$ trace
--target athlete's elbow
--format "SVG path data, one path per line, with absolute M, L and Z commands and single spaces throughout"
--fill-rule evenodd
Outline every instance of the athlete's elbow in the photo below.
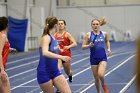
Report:
M 83 51 L 85 48 L 85 46 L 83 44 L 82 47 Z
M 75 48 L 77 46 L 77 42 L 75 42 Z
M 42 55 L 44 56 L 48 56 L 48 52 L 44 51 L 42 51 Z

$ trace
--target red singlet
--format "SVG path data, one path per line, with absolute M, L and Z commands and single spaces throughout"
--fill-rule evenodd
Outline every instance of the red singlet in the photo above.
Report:
M 62 32 L 64 33 L 60 36 L 58 36 L 58 32 L 56 32 L 55 37 L 59 44 L 61 50 L 62 48 L 63 50 L 64 46 L 69 46 L 70 44 L 70 40 L 65 37 L 67 36 L 65 36 L 67 32 Z M 71 53 L 70 49 L 66 50 L 62 51 L 64 52 L 59 51 L 59 54 L 62 55 L 71 57 Z
M 4 46 L 2 53 L 2 57 L 4 69 L 5 69 L 6 65 L 6 64 L 8 57 L 10 46 L 9 42 L 7 41 Z

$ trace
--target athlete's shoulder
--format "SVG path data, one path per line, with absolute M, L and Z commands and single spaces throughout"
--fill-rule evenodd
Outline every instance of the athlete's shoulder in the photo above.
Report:
M 106 39 L 107 36 L 107 32 L 105 31 L 101 31 Z
M 90 38 L 91 32 L 87 32 L 85 37 L 88 38 Z
M 91 33 L 92 32 L 87 32 L 86 34 L 88 37 Z
M 7 37 L 6 34 L 0 34 L 1 41 L 2 40 L 6 40 Z
M 58 31 L 54 33 L 55 38 L 56 37 L 58 33 Z
M 105 35 L 108 33 L 105 31 L 100 31 Z
M 65 37 L 71 37 L 72 36 L 69 32 L 65 31 L 65 33 L 64 31 Z
M 47 34 L 47 35 L 42 36 L 42 40 L 50 40 L 51 38 L 51 36 Z
M 63 32 L 67 35 L 72 35 L 67 31 Z

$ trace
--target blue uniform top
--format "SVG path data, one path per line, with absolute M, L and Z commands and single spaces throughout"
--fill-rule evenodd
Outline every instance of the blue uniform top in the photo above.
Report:
M 105 46 L 105 39 L 103 34 L 101 30 L 99 36 L 98 34 L 94 42 L 94 46 L 92 47 L 90 47 L 90 57 L 95 58 L 105 58 L 106 57 Z M 95 36 L 96 36 L 93 32 L 92 30 L 91 32 L 90 38 L 89 42 L 93 42 Z
M 42 49 L 40 46 L 39 50 L 40 56 L 39 64 L 37 68 L 37 70 L 42 71 L 54 71 L 58 70 L 58 59 L 57 58 L 53 58 L 47 57 L 42 55 Z M 54 53 L 58 54 L 59 47 L 58 43 L 55 39 L 55 38 L 50 35 L 51 40 L 49 46 L 49 51 Z

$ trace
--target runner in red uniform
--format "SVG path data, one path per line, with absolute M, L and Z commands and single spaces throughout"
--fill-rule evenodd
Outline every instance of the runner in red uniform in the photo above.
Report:
M 60 37 L 59 38 L 58 33 L 57 31 L 55 36 L 59 44 L 60 48 L 59 54 L 62 55 L 66 55 L 70 57 L 71 57 L 71 53 L 70 48 L 68 49 L 63 50 L 64 48 L 64 46 L 69 46 L 70 45 L 70 41 L 67 37 L 66 39 L 66 34 L 69 32 L 64 31 Z
M 4 47 L 3 46 L 2 57 L 4 69 L 6 68 L 6 63 L 7 61 L 10 48 L 10 43 L 7 41 L 6 40 Z
M 77 44 L 75 40 L 72 35 L 65 30 L 66 23 L 65 20 L 59 20 L 58 25 L 59 31 L 54 34 L 56 35 L 54 35 L 59 44 L 60 48 L 59 54 L 62 55 L 68 56 L 71 57 L 71 53 L 70 48 L 77 46 Z M 70 62 L 66 62 L 59 60 L 59 64 L 58 65 L 60 70 L 62 68 L 62 64 L 63 65 L 65 72 L 68 76 L 69 78 L 69 82 L 72 82 L 72 76 L 71 63 Z
M 0 71 L 1 69 L 0 76 L 0 93 L 11 93 L 10 88 L 10 84 L 8 76 L 6 72 L 5 71 L 5 67 L 7 60 L 10 48 L 10 45 L 7 38 L 7 34 L 6 36 L 8 29 L 8 19 L 5 17 L 0 17 Z

